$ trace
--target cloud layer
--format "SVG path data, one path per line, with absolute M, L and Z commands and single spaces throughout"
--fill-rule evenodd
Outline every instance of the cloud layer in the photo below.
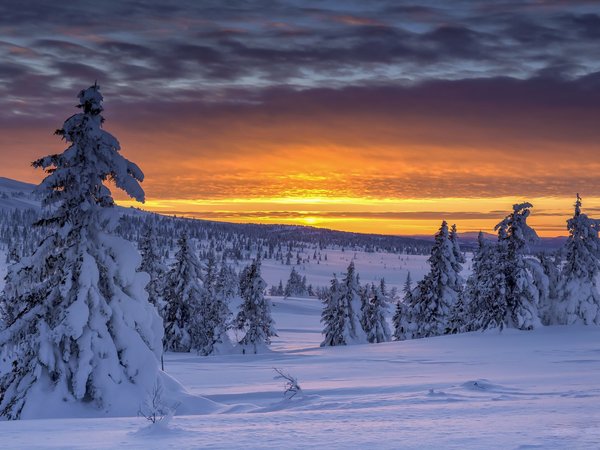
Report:
M 600 166 L 600 11 L 596 2 L 555 0 L 514 2 L 439 1 L 397 2 L 264 0 L 244 1 L 118 1 L 51 4 L 42 0 L 29 2 L 27 8 L 11 0 L 0 4 L 0 155 L 6 176 L 31 180 L 40 179 L 27 165 L 34 157 L 64 148 L 52 133 L 72 112 L 78 90 L 98 80 L 106 100 L 106 127 L 120 139 L 125 154 L 145 168 L 147 197 L 158 199 L 330 198 L 415 199 L 458 197 L 567 197 L 580 190 L 585 196 L 600 197 L 596 174 Z

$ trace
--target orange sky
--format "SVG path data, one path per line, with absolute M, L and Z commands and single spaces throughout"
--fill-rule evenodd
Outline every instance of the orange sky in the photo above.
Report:
M 189 138 L 182 132 L 176 136 L 160 133 L 130 134 L 107 124 L 106 128 L 120 138 L 124 155 L 139 164 L 146 173 L 145 187 L 147 199 L 144 209 L 160 212 L 221 221 L 297 224 L 360 232 L 409 235 L 434 233 L 442 219 L 457 224 L 461 231 L 492 231 L 494 225 L 506 215 L 514 203 L 526 200 L 535 204 L 530 222 L 542 236 L 566 235 L 565 221 L 571 213 L 574 195 L 566 191 L 564 196 L 545 195 L 544 186 L 557 183 L 552 177 L 563 177 L 568 171 L 568 161 L 533 167 L 530 173 L 534 178 L 529 186 L 525 173 L 514 174 L 509 163 L 502 165 L 476 158 L 477 153 L 469 149 L 452 148 L 451 158 L 458 163 L 451 167 L 447 148 L 419 148 L 419 143 L 395 147 L 392 143 L 376 142 L 368 146 L 357 138 L 356 142 L 322 143 L 318 137 L 309 137 L 316 143 L 290 143 L 280 137 L 247 143 L 235 135 L 218 143 L 195 140 L 197 130 L 191 129 Z M 35 182 L 39 181 L 41 174 L 22 164 L 15 177 Z M 583 188 L 584 205 L 592 217 L 600 205 L 600 196 L 586 197 Z M 61 150 L 63 145 L 53 136 L 43 143 L 31 147 Z M 511 184 L 535 195 L 503 195 Z M 120 203 L 126 206 L 137 205 L 115 192 Z M 261 153 L 245 152 L 246 145 L 261 147 Z M 213 156 L 205 154 L 205 147 L 218 147 Z M 236 150 L 227 154 L 225 142 Z M 40 152 L 30 152 L 28 159 L 39 156 Z M 273 130 L 277 134 L 287 131 Z
M 535 205 L 530 221 L 541 236 L 563 235 L 576 193 L 582 194 L 584 208 L 593 218 L 600 207 L 600 66 L 598 62 L 598 16 L 592 1 L 512 3 L 424 1 L 406 9 L 390 7 L 389 2 L 330 2 L 307 10 L 295 2 L 283 0 L 277 8 L 257 8 L 243 2 L 232 6 L 225 2 L 207 9 L 203 2 L 182 1 L 165 8 L 158 1 L 126 6 L 116 2 L 102 6 L 39 4 L 35 10 L 8 9 L 4 37 L 0 44 L 0 175 L 36 183 L 42 178 L 28 164 L 43 155 L 64 150 L 64 143 L 51 134 L 75 111 L 76 93 L 97 79 L 105 99 L 105 128 L 121 141 L 124 156 L 139 164 L 145 173 L 146 209 L 217 220 L 316 225 L 342 230 L 410 235 L 434 233 L 442 219 L 457 224 L 461 231 L 489 230 L 511 210 L 511 204 L 527 200 Z M 71 23 L 72 14 L 78 16 L 78 27 Z

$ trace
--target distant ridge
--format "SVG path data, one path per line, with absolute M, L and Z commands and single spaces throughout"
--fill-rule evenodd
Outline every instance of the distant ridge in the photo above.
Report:
M 35 197 L 33 192 L 36 186 L 36 185 L 15 180 L 4 177 L 0 177 L 0 211 L 5 210 L 15 210 L 38 209 L 40 206 L 40 202 Z
M 275 232 L 289 239 L 308 240 L 317 240 L 322 239 L 326 241 L 332 240 L 340 245 L 350 245 L 355 244 L 370 247 L 405 247 L 413 245 L 421 251 L 425 248 L 430 248 L 434 239 L 434 234 L 428 235 L 414 235 L 406 236 L 357 233 L 340 231 L 302 225 L 268 225 L 264 224 L 219 222 L 201 219 L 182 219 L 186 220 L 193 220 L 225 229 L 240 231 L 244 229 L 249 232 L 266 231 Z M 40 203 L 33 193 L 36 185 L 0 176 L 0 210 L 17 209 L 36 209 L 40 208 Z M 532 252 L 556 250 L 564 244 L 566 237 L 555 237 L 553 238 L 543 238 L 531 248 Z M 463 251 L 471 251 L 477 248 L 477 239 L 479 231 L 458 233 L 459 242 Z M 147 214 L 158 214 L 153 212 L 141 210 L 137 208 L 122 208 L 122 213 L 130 215 Z M 497 239 L 496 235 L 484 232 L 484 238 L 492 242 Z
M 0 176 L 0 190 L 3 192 L 13 191 L 14 192 L 31 192 L 35 189 L 36 185 L 29 183 L 19 181 Z

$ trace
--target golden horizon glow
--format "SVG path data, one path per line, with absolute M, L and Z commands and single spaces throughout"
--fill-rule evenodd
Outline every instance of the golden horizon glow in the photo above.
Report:
M 600 166 L 600 156 L 589 142 L 582 142 L 567 151 L 563 142 L 533 139 L 532 134 L 514 136 L 483 133 L 486 127 L 468 126 L 461 122 L 446 123 L 446 117 L 429 122 L 410 117 L 400 125 L 396 117 L 376 115 L 370 118 L 354 112 L 346 116 L 278 117 L 273 124 L 271 118 L 252 114 L 235 119 L 235 127 L 231 127 L 230 116 L 192 123 L 181 121 L 170 127 L 158 127 L 150 133 L 147 126 L 135 128 L 108 121 L 107 129 L 120 139 L 124 156 L 138 164 L 146 175 L 143 185 L 148 200 L 144 206 L 128 200 L 118 188 L 110 188 L 119 203 L 161 213 L 227 222 L 304 225 L 354 232 L 400 235 L 433 235 L 443 219 L 456 224 L 460 232 L 484 230 L 492 234 L 495 225 L 510 212 L 513 204 L 529 200 L 534 206 L 529 222 L 541 236 L 566 235 L 565 221 L 571 216 L 576 191 L 583 195 L 584 209 L 594 218 L 594 208 L 600 207 L 600 190 L 596 189 L 593 175 Z M 20 144 L 28 161 L 40 156 L 39 148 L 64 151 L 64 143 L 49 134 L 40 144 Z M 10 177 L 38 183 L 44 174 L 22 164 L 22 175 L 17 172 Z M 586 155 L 586 173 L 581 172 L 580 162 Z M 436 139 L 431 138 L 432 129 L 438 134 Z
M 143 205 L 131 200 L 119 200 L 119 205 L 126 207 L 135 207 L 163 214 L 226 222 L 270 224 L 304 225 L 343 231 L 397 235 L 431 235 L 438 229 L 442 219 L 456 224 L 460 232 L 471 232 L 482 231 L 493 233 L 494 226 L 510 212 L 513 204 L 528 201 L 534 205 L 528 222 L 541 236 L 550 237 L 567 235 L 566 221 L 572 214 L 573 198 L 545 197 L 527 199 L 510 197 L 484 198 L 473 198 L 383 199 L 335 197 L 277 197 L 273 198 L 237 198 L 213 200 L 159 199 L 150 199 Z M 600 207 L 600 196 L 584 199 L 584 213 L 586 205 L 591 211 L 589 215 L 593 218 L 595 209 Z

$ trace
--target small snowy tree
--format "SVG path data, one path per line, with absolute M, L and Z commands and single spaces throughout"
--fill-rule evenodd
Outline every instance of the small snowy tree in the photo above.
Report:
M 219 273 L 214 254 L 209 253 L 203 277 L 204 286 L 198 310 L 196 311 L 196 315 L 197 326 L 194 330 L 194 336 L 192 345 L 201 355 L 209 355 L 216 352 L 220 346 L 224 345 L 228 348 L 231 344 L 227 333 L 231 313 L 228 304 L 229 295 L 226 289 L 222 289 L 223 284 L 219 279 Z
M 402 292 L 403 292 L 403 300 L 405 303 L 409 303 L 412 299 L 412 281 L 410 272 L 407 272 L 407 276 L 404 284 Z
M 458 241 L 458 236 L 456 224 L 453 224 L 450 230 L 449 234 L 449 238 L 452 244 L 454 257 L 457 264 L 464 264 L 466 261 L 464 255 L 461 250 Z M 461 267 L 456 271 L 459 272 L 463 268 Z
M 156 310 L 148 301 L 144 288 L 148 277 L 135 271 L 142 259 L 131 243 L 110 234 L 118 220 L 111 192 L 105 184 L 109 180 L 136 200 L 144 201 L 144 193 L 140 185 L 144 175 L 138 167 L 120 155 L 118 140 L 102 129 L 102 98 L 98 85 L 79 92 L 79 113 L 70 117 L 56 133 L 70 144 L 64 152 L 39 159 L 32 164 L 45 170 L 47 175 L 38 188 L 45 213 L 36 225 L 43 227 L 46 236 L 31 257 L 24 258 L 17 269 L 9 301 L 14 307 L 12 316 L 0 336 L 0 343 L 12 360 L 11 371 L 0 376 L 0 416 L 13 419 L 41 416 L 40 403 L 48 414 L 70 402 L 81 402 L 109 412 L 115 403 L 131 405 L 133 413 L 157 380 L 162 349 L 162 325 Z
M 147 273 L 151 279 L 145 288 L 148 293 L 148 299 L 157 309 L 162 317 L 165 304 L 163 297 L 165 276 L 167 268 L 159 251 L 156 239 L 156 231 L 150 223 L 145 229 L 141 238 L 138 246 L 142 259 L 139 271 Z
M 540 304 L 540 312 L 542 316 L 542 320 L 545 325 L 550 325 L 556 323 L 556 317 L 554 317 L 555 310 L 558 299 L 558 291 L 561 278 L 560 268 L 561 266 L 560 254 L 559 253 L 553 256 L 544 253 L 540 253 L 539 258 L 539 263 L 547 282 L 547 295 L 544 304 Z
M 344 276 L 340 283 L 335 276 L 332 281 L 330 289 L 325 300 L 321 321 L 325 326 L 323 333 L 326 337 L 320 346 L 326 346 L 345 345 L 366 342 L 366 336 L 362 328 L 360 320 L 361 299 L 360 298 L 360 287 L 353 262 L 351 262 Z
M 385 290 L 385 285 L 383 279 L 378 287 L 372 284 L 366 286 L 362 294 L 364 298 L 363 305 L 363 313 L 361 323 L 367 337 L 368 343 L 377 343 L 390 341 L 391 333 L 388 326 L 386 316 L 389 307 Z
M 306 278 L 301 277 L 297 272 L 295 267 L 293 267 L 290 273 L 290 275 L 285 287 L 284 293 L 285 297 L 297 296 L 298 297 L 303 297 L 308 295 L 306 284 Z
M 418 285 L 411 297 L 411 301 L 406 306 L 406 312 L 408 327 L 402 339 L 418 338 L 441 335 L 447 333 L 450 316 L 462 292 L 462 279 L 459 273 L 461 266 L 455 257 L 455 247 L 449 238 L 447 223 L 443 221 L 439 231 L 436 235 L 434 245 L 429 259 L 430 271 Z
M 392 321 L 394 328 L 393 338 L 396 340 L 412 339 L 412 334 L 409 335 L 409 324 L 407 320 L 406 306 L 412 302 L 412 282 L 410 272 L 408 272 L 405 283 L 403 287 L 403 299 L 397 301 L 396 306 Z
M 586 214 L 581 212 L 581 198 L 577 194 L 574 216 L 567 221 L 569 235 L 566 245 L 566 258 L 557 291 L 558 301 L 554 314 L 554 322 L 561 324 L 571 324 L 600 325 L 600 295 L 598 291 L 597 278 L 600 268 L 600 241 L 598 237 L 598 230 L 600 223 L 596 220 L 588 218 Z
M 165 350 L 180 352 L 189 352 L 193 347 L 197 338 L 198 314 L 203 291 L 200 279 L 201 273 L 201 267 L 192 244 L 185 233 L 180 236 L 178 243 L 178 251 L 175 256 L 175 260 L 167 276 L 165 287 L 165 300 L 166 304 L 164 312 L 165 342 Z
M 487 329 L 488 328 L 502 328 L 506 314 L 506 281 L 504 273 L 500 268 L 498 246 L 485 241 L 481 231 L 478 237 L 478 249 L 474 254 L 472 261 L 472 273 L 467 282 L 463 297 L 463 310 L 454 312 L 461 315 L 454 320 L 457 332 L 462 332 Z
M 319 345 L 324 346 L 330 346 L 345 345 L 343 338 L 343 312 L 341 306 L 341 289 L 337 278 L 334 274 L 334 278 L 331 280 L 329 289 L 325 293 L 323 300 L 324 307 L 321 316 L 321 321 L 324 325 L 323 335 L 325 340 Z
M 513 204 L 513 212 L 509 215 L 495 227 L 499 235 L 499 240 L 497 248 L 498 254 L 498 263 L 497 268 L 504 274 L 505 282 L 505 305 L 497 305 L 505 311 L 500 328 L 506 327 L 527 330 L 535 328 L 541 324 L 538 310 L 539 294 L 524 256 L 529 244 L 539 238 L 533 229 L 529 227 L 526 221 L 530 214 L 531 203 Z
M 245 333 L 239 343 L 244 353 L 248 351 L 255 353 L 262 348 L 270 344 L 270 337 L 277 336 L 274 322 L 271 315 L 271 309 L 270 302 L 264 295 L 266 284 L 261 275 L 261 261 L 258 257 L 251 264 L 243 269 L 240 275 L 240 294 L 242 298 L 242 303 L 236 319 L 237 328 Z

